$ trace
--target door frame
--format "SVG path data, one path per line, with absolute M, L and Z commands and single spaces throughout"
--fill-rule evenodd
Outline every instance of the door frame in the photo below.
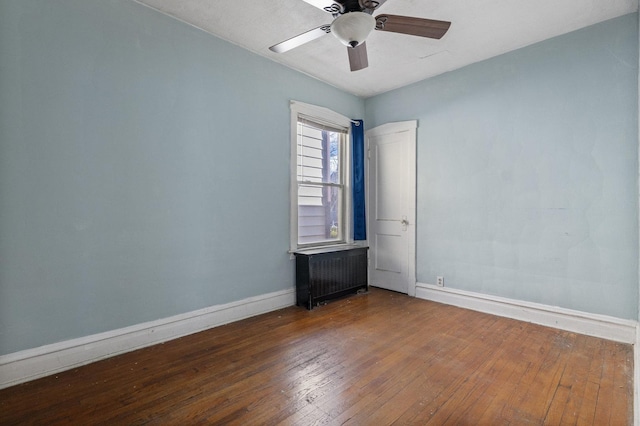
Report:
M 366 188 L 371 189 L 372 181 L 370 174 L 370 141 L 371 137 L 405 132 L 409 133 L 408 137 L 410 145 L 408 150 L 409 154 L 407 164 L 412 166 L 409 170 L 409 181 L 411 185 L 408 189 L 408 210 L 407 215 L 409 223 L 407 227 L 408 239 L 408 266 L 407 277 L 408 281 L 407 290 L 409 296 L 415 297 L 416 291 L 416 213 L 417 167 L 417 134 L 418 120 L 409 120 L 411 121 L 393 122 L 378 126 L 365 132 L 365 146 L 367 154 L 366 181 Z M 367 229 L 373 229 L 371 224 L 370 203 L 370 197 L 366 197 L 366 203 L 365 203 L 367 222 Z M 371 263 L 371 254 L 369 257 L 369 266 Z

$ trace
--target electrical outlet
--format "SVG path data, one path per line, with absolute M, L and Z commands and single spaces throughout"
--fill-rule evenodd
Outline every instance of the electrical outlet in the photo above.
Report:
M 437 286 L 444 287 L 444 277 L 440 276 L 438 276 L 437 279 Z

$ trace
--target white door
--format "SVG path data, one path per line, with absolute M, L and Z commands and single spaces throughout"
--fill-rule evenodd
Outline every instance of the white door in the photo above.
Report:
M 369 273 L 369 284 L 375 286 L 415 296 L 415 224 L 416 192 L 416 133 L 417 121 L 409 121 L 382 125 L 366 132 L 366 140 L 368 152 L 368 195 L 367 210 L 370 252 Z

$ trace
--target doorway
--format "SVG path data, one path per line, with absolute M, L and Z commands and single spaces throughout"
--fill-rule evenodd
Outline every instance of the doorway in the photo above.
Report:
M 415 271 L 416 195 L 416 138 L 417 120 L 384 124 L 368 131 L 365 135 L 368 156 L 367 191 L 367 210 L 370 252 L 369 271 L 369 285 L 415 296 L 416 275 Z

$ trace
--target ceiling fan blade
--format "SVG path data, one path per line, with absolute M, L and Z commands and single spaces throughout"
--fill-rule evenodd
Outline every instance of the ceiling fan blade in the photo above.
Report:
M 442 38 L 449 28 L 452 22 L 395 15 L 388 15 L 385 14 L 376 16 L 376 30 L 393 32 L 418 36 L 437 39 Z
M 347 47 L 351 71 L 357 71 L 368 67 L 368 58 L 366 46 L 366 41 L 353 48 L 351 47 Z
M 335 1 L 331 0 L 303 0 L 303 1 L 329 13 L 336 14 L 342 12 L 343 6 L 339 3 Z
M 376 10 L 380 8 L 386 1 L 387 0 L 358 0 L 360 1 L 360 5 L 363 9 L 362 11 L 366 13 L 371 14 Z
M 331 32 L 330 25 L 324 25 L 311 30 L 296 36 L 268 48 L 275 53 L 282 53 L 297 47 L 321 37 Z

